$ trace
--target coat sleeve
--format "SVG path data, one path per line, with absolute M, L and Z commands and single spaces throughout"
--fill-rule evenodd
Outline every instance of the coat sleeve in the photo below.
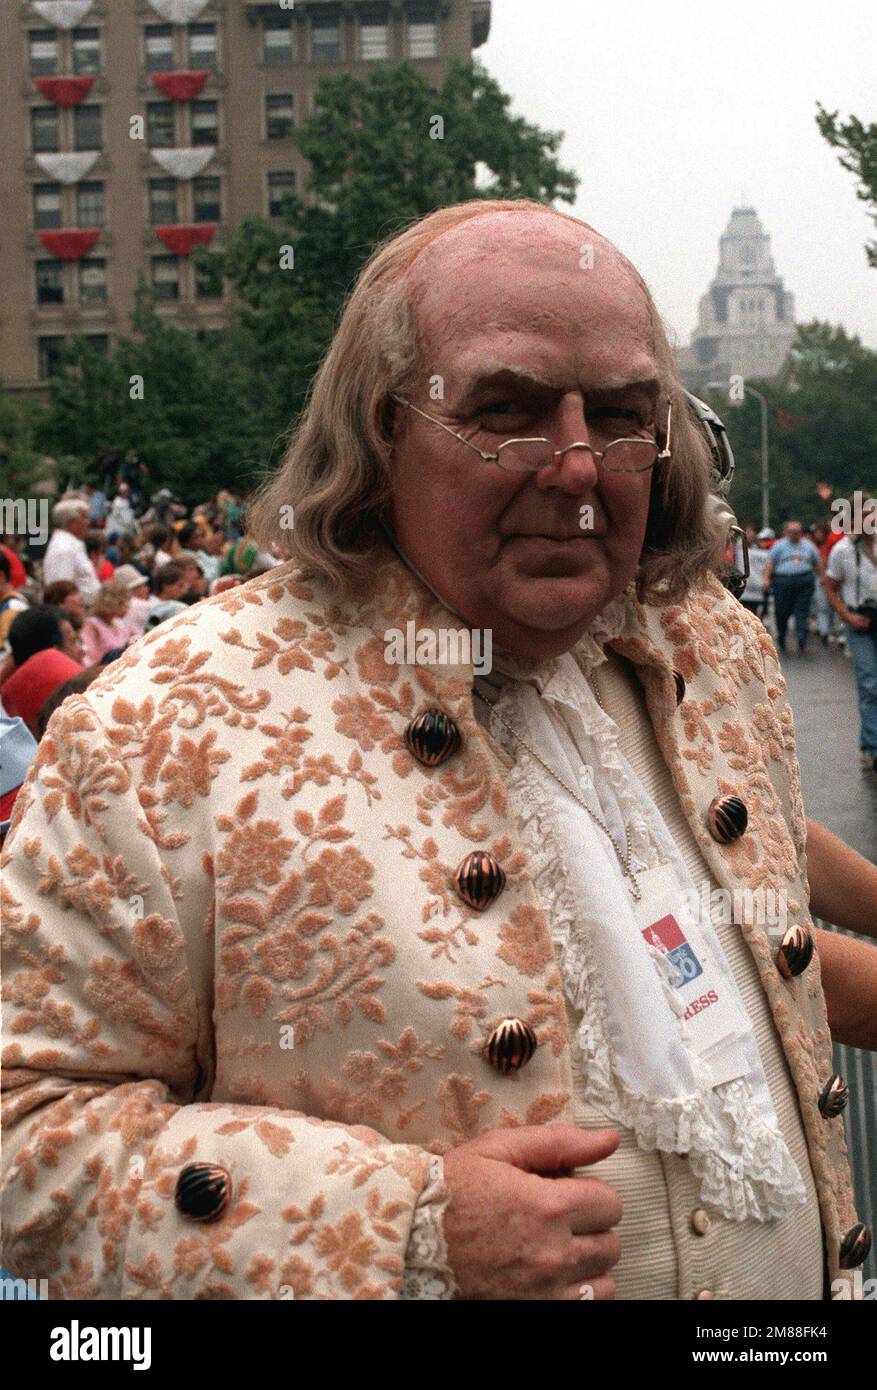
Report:
M 212 950 L 204 950 L 204 924 L 179 920 L 179 887 L 162 857 L 160 839 L 88 699 L 72 697 L 54 714 L 19 799 L 3 857 L 3 1264 L 19 1277 L 48 1278 L 51 1297 L 104 1299 L 193 1298 L 394 1299 L 402 1294 L 411 1228 L 421 1229 L 437 1201 L 435 1159 L 417 1146 L 393 1143 L 368 1127 L 346 1126 L 269 1106 L 206 1102 L 213 1068 Z M 201 1223 L 178 1211 L 175 1198 L 180 1171 L 192 1164 L 215 1165 L 229 1175 L 230 1199 L 219 1219 Z M 151 912 L 137 915 L 146 884 Z

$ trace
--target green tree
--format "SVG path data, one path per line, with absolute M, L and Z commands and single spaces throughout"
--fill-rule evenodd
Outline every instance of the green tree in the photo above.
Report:
M 251 486 L 272 466 L 286 430 L 300 411 L 317 366 L 330 341 L 344 298 L 361 266 L 379 239 L 436 207 L 481 196 L 530 197 L 546 202 L 573 199 L 577 180 L 555 158 L 562 136 L 541 130 L 510 111 L 510 99 L 478 64 L 454 64 L 436 91 L 409 64 L 376 66 L 364 81 L 345 74 L 320 83 L 312 112 L 293 137 L 311 165 L 307 195 L 288 198 L 282 225 L 253 217 L 241 224 L 221 251 L 198 250 L 194 262 L 202 272 L 227 281 L 234 294 L 236 323 L 228 329 L 195 335 L 165 323 L 141 289 L 131 337 L 120 339 L 107 356 L 98 355 L 82 341 L 69 345 L 50 384 L 50 405 L 43 432 L 44 447 L 75 460 L 86 479 L 100 449 L 135 447 L 150 469 L 151 481 L 175 487 L 187 501 L 199 500 L 225 483 Z M 130 381 L 143 377 L 143 400 L 131 396 Z
M 770 401 L 769 434 L 771 521 L 775 527 L 794 515 L 806 523 L 825 518 L 828 509 L 815 492 L 820 480 L 831 481 L 839 498 L 859 488 L 873 491 L 877 483 L 877 354 L 841 328 L 815 321 L 798 326 L 791 352 L 791 368 L 785 381 L 751 382 Z M 743 404 L 732 408 L 716 394 L 716 405 L 728 429 L 737 464 L 731 497 L 740 522 L 760 521 L 760 412 L 758 400 L 747 396 Z
M 40 484 L 51 481 L 51 471 L 41 454 L 41 437 L 46 411 L 40 402 L 0 392 L 0 496 L 9 498 L 25 496 L 37 489 Z
M 866 125 L 853 115 L 844 124 L 838 121 L 838 112 L 829 112 L 818 102 L 816 121 L 821 134 L 832 147 L 844 151 L 839 161 L 843 167 L 856 175 L 858 180 L 857 197 L 869 205 L 871 220 L 877 223 L 877 123 Z M 867 243 L 866 254 L 870 265 L 877 267 L 877 241 Z
M 546 203 L 574 198 L 578 179 L 555 159 L 562 135 L 541 130 L 510 111 L 510 99 L 478 64 L 455 63 L 438 90 L 432 89 L 411 64 L 377 65 L 364 80 L 345 74 L 322 81 L 311 114 L 293 136 L 310 167 L 308 197 L 293 195 L 286 200 L 282 228 L 252 218 L 244 223 L 222 251 L 199 251 L 198 264 L 228 279 L 239 299 L 241 323 L 250 330 L 264 357 L 266 407 L 279 429 L 300 409 L 316 365 L 327 347 L 345 297 L 363 263 L 381 239 L 435 208 L 478 197 L 530 197 Z
M 103 448 L 135 449 L 148 465 L 155 487 L 167 482 L 190 504 L 227 484 L 247 485 L 269 451 L 253 375 L 254 347 L 249 332 L 241 326 L 200 334 L 181 330 L 161 320 L 148 296 L 141 291 L 133 320 L 134 336 L 120 339 L 109 356 L 100 355 L 83 340 L 76 340 L 63 349 L 59 368 L 49 382 L 49 412 L 41 433 L 46 448 L 73 461 L 84 481 L 98 481 L 93 464 Z

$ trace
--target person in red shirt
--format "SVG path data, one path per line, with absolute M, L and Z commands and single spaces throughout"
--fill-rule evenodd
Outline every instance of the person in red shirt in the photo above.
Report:
M 98 578 L 102 584 L 113 578 L 116 569 L 106 556 L 107 546 L 107 539 L 104 531 L 93 529 L 87 532 L 85 538 L 86 551 Z

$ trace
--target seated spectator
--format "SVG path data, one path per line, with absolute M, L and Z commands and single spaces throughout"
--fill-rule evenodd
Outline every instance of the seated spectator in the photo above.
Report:
M 13 670 L 19 668 L 34 654 L 48 647 L 62 649 L 66 638 L 61 626 L 67 615 L 58 609 L 44 604 L 31 606 L 17 615 L 10 626 L 7 638 Z
M 173 533 L 170 526 L 160 523 L 153 523 L 146 526 L 143 533 L 146 544 L 151 547 L 154 556 L 153 567 L 153 573 L 169 562 L 174 558 L 172 551 L 173 543 Z
M 3 707 L 8 715 L 20 717 L 36 737 L 38 714 L 46 699 L 61 685 L 73 676 L 82 673 L 83 666 L 57 647 L 49 646 L 38 651 L 22 663 L 5 682 L 2 688 Z
M 43 596 L 43 604 L 59 608 L 69 616 L 76 627 L 80 628 L 86 617 L 86 605 L 80 590 L 72 580 L 59 580 L 44 587 Z
M 85 548 L 97 577 L 104 584 L 114 576 L 114 567 L 107 557 L 107 536 L 102 530 L 92 529 L 87 532 L 85 538 Z
M 86 665 L 96 664 L 108 652 L 113 649 L 124 648 L 131 636 L 126 618 L 130 602 L 129 590 L 125 584 L 114 579 L 102 585 L 95 600 L 91 614 L 87 619 L 82 630 L 83 654 Z
M 136 526 L 134 513 L 130 501 L 130 487 L 124 482 L 119 485 L 118 492 L 112 503 L 107 518 L 107 531 L 114 531 L 122 535 L 133 531 Z
M 99 581 L 86 551 L 84 538 L 88 531 L 88 505 L 82 498 L 72 497 L 59 501 L 53 509 L 52 520 L 54 528 L 43 558 L 43 578 L 46 585 L 62 579 L 73 580 L 79 587 L 86 603 L 91 603 L 99 587 Z
M 156 570 L 153 575 L 152 585 L 154 597 L 160 601 L 181 600 L 189 585 L 189 574 L 187 569 L 177 561 L 171 561 Z
M 186 604 L 191 604 L 206 596 L 207 592 L 207 581 L 195 553 L 191 551 L 181 551 L 177 562 L 183 566 L 186 577 L 186 588 L 183 593 L 182 598 Z
M 8 560 L 10 567 L 10 580 L 16 590 L 21 590 L 27 583 L 28 578 L 27 571 L 15 546 L 21 544 L 20 538 L 9 536 L 0 546 L 0 551 Z
M 5 549 L 0 549 L 0 650 L 7 651 L 7 636 L 9 628 L 17 614 L 27 609 L 28 604 L 11 580 L 12 566 Z
M 129 635 L 129 640 L 135 640 L 144 634 L 148 614 L 158 601 L 149 594 L 149 586 L 147 577 L 138 571 L 133 565 L 125 564 L 118 568 L 114 577 L 116 581 L 125 585 L 129 594 L 130 602 L 126 618 Z

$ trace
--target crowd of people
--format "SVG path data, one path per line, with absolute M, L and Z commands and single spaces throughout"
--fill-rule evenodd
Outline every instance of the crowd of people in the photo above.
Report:
M 52 712 L 68 694 L 80 692 L 133 642 L 188 605 L 236 585 L 279 562 L 243 536 L 244 499 L 227 488 L 190 510 L 166 488 L 147 499 L 140 490 L 141 472 L 128 457 L 116 477 L 106 487 L 69 486 L 52 508 L 52 531 L 42 557 L 33 552 L 26 535 L 7 534 L 0 537 L 0 738 L 4 755 L 0 786 L 0 835 L 6 829 L 16 793 Z
M 746 527 L 749 574 L 739 600 L 767 625 L 772 601 L 777 647 L 786 654 L 790 624 L 794 625 L 798 653 L 806 654 L 811 633 L 825 645 L 837 644 L 852 661 L 857 685 L 860 716 L 860 750 L 862 766 L 877 771 L 877 537 L 877 498 L 867 498 L 847 529 L 833 519 L 805 527 L 799 520 L 788 520 L 779 539 L 771 528 Z M 732 560 L 741 570 L 744 566 L 743 545 L 738 541 Z

